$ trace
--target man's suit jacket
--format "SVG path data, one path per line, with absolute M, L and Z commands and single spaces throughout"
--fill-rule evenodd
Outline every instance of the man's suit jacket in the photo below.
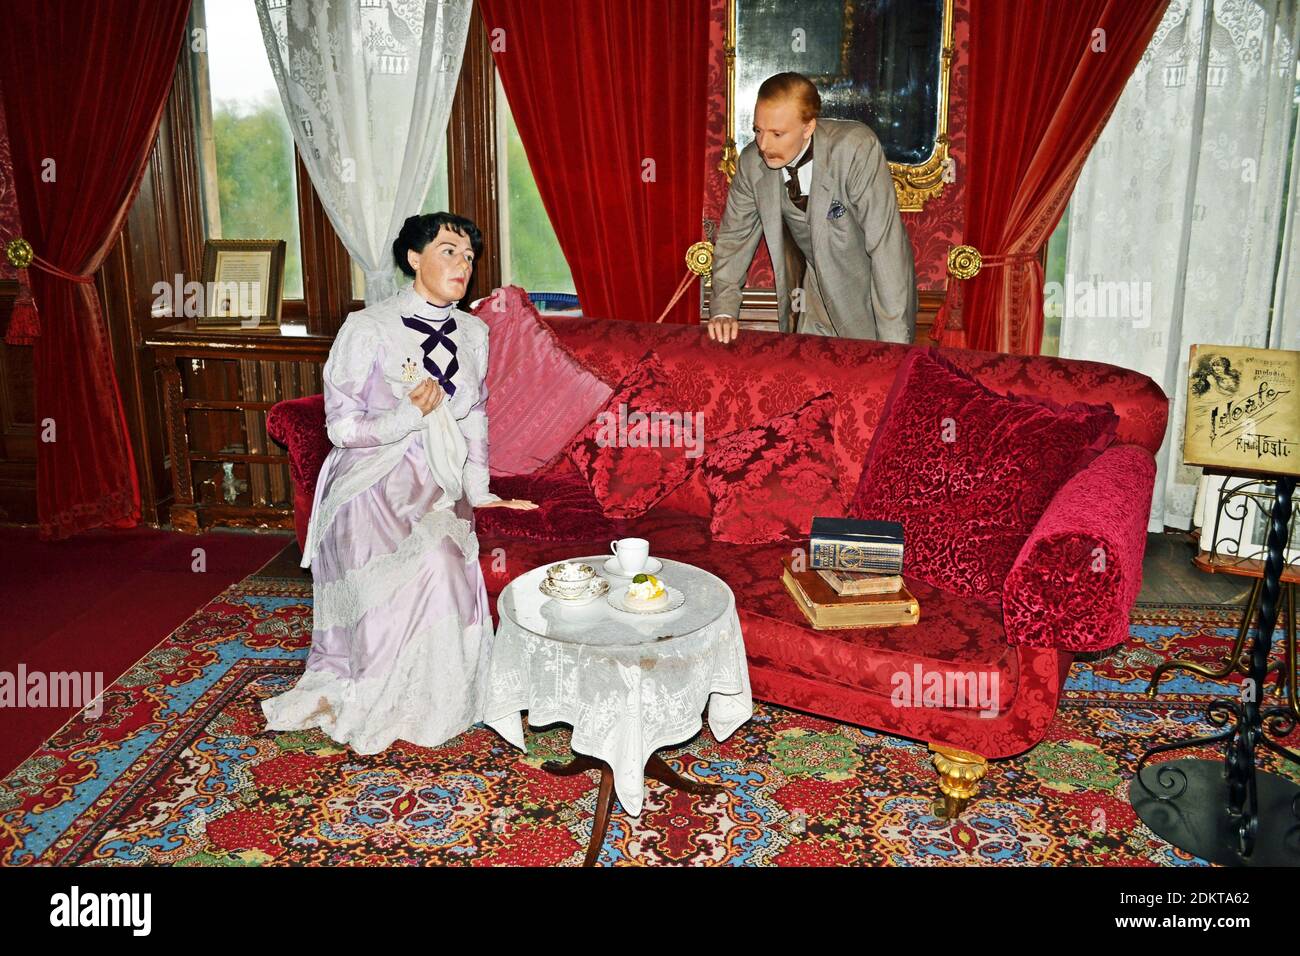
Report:
M 813 136 L 813 171 L 807 210 L 810 223 L 812 254 L 808 266 L 815 268 L 826 310 L 838 336 L 910 343 L 915 335 L 917 292 L 912 247 L 902 222 L 887 159 L 876 135 L 868 126 L 857 121 L 818 119 Z M 742 286 L 761 236 L 765 237 L 775 270 L 781 332 L 791 331 L 791 283 L 786 275 L 781 198 L 786 186 L 784 169 L 769 169 L 753 141 L 741 152 L 714 250 L 710 315 L 739 316 Z

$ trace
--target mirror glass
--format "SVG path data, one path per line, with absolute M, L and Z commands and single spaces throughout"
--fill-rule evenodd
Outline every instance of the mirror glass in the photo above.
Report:
M 753 108 L 758 87 L 767 76 L 786 71 L 801 72 L 816 83 L 822 99 L 822 116 L 863 121 L 874 130 L 884 146 L 889 162 L 919 166 L 934 154 L 938 132 L 944 0 L 802 0 L 797 6 L 785 0 L 735 0 L 736 30 L 735 95 L 736 128 L 733 134 L 738 152 L 752 140 Z

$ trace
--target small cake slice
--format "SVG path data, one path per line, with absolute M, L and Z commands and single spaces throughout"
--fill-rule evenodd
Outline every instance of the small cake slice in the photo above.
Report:
M 660 581 L 652 575 L 638 574 L 628 588 L 623 600 L 624 605 L 629 609 L 641 611 L 651 611 L 665 606 L 669 600 L 668 592 Z

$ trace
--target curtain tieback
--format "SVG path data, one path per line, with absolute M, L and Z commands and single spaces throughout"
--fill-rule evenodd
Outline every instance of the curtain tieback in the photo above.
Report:
M 24 282 L 11 314 L 9 323 L 4 336 L 5 344 L 34 346 L 40 335 L 40 320 L 28 283 Z M 36 255 L 30 243 L 21 237 L 16 237 L 4 244 L 7 261 L 16 269 L 25 269 L 34 265 L 42 270 L 70 281 L 83 284 L 93 284 L 93 277 L 70 273 Z
M 94 280 L 93 276 L 85 276 L 68 272 L 54 265 L 36 254 L 28 241 L 20 237 L 10 240 L 6 245 L 6 255 L 10 264 L 16 268 L 27 268 L 33 265 L 49 273 L 71 281 L 86 284 L 92 284 Z
M 947 259 L 947 273 L 950 278 L 944 300 L 938 312 L 931 335 L 933 342 L 941 342 L 945 329 L 962 330 L 962 296 L 963 280 L 974 278 L 983 268 L 1031 262 L 1038 258 L 1038 254 L 1033 252 L 1022 252 L 985 255 L 971 245 L 962 244 L 951 247 Z
M 661 323 L 676 305 L 688 288 L 695 277 L 703 278 L 711 273 L 713 258 L 713 243 L 706 240 L 692 244 L 687 251 L 686 256 L 687 270 L 670 301 L 655 322 Z

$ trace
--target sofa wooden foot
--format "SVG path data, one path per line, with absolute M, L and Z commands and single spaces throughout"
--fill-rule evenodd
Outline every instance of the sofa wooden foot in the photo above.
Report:
M 954 820 L 963 811 L 970 800 L 978 794 L 982 780 L 987 772 L 987 762 L 985 758 L 977 754 L 940 745 L 931 744 L 929 748 L 934 755 L 933 762 L 938 773 L 941 796 L 933 802 L 934 816 L 944 820 Z

